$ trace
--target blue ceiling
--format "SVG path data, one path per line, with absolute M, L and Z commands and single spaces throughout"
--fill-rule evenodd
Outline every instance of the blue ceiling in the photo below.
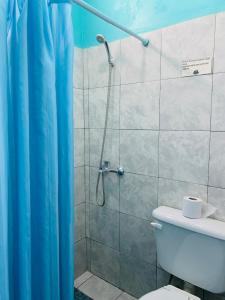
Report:
M 146 32 L 178 23 L 191 19 L 225 10 L 225 0 L 86 0 L 86 2 L 98 9 L 105 14 L 122 24 L 128 27 L 138 33 Z M 102 33 L 107 36 L 107 39 L 111 41 L 123 38 L 126 34 L 108 24 L 76 5 L 74 5 L 73 13 L 74 27 L 74 35 L 75 45 L 82 48 L 90 47 L 96 44 L 95 37 L 97 33 Z

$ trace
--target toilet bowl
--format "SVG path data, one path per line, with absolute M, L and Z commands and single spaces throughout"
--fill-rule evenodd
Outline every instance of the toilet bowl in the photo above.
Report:
M 199 300 L 201 299 L 197 297 L 175 287 L 170 285 L 168 285 L 148 294 L 139 299 L 142 300 Z
M 216 294 L 221 294 L 225 292 L 225 222 L 218 221 L 210 218 L 190 219 L 184 217 L 181 210 L 163 206 L 153 210 L 154 222 L 150 223 L 153 227 L 156 240 L 157 252 L 157 259 L 159 264 L 166 272 L 202 289 L 209 291 Z M 169 285 L 164 287 L 143 296 L 140 300 L 199 300 L 201 299 L 173 286 Z

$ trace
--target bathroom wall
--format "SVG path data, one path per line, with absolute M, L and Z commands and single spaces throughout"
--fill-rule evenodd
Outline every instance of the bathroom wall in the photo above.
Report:
M 196 19 L 146 34 L 151 41 L 150 47 L 145 48 L 137 41 L 132 38 L 112 42 L 110 46 L 115 63 L 106 147 L 104 159 L 110 161 L 112 167 L 116 168 L 121 164 L 125 169 L 125 176 L 119 179 L 114 173 L 106 176 L 106 204 L 103 208 L 96 205 L 95 189 L 103 130 L 106 103 L 108 68 L 105 50 L 102 45 L 82 50 L 75 48 L 75 127 L 76 145 L 75 158 L 77 195 L 76 204 L 77 227 L 76 229 L 77 269 L 80 273 L 87 268 L 94 273 L 131 294 L 138 297 L 162 285 L 167 284 L 168 276 L 157 264 L 156 248 L 152 229 L 150 225 L 152 210 L 158 206 L 165 205 L 181 209 L 182 198 L 186 195 L 198 196 L 219 208 L 213 217 L 225 222 L 225 33 L 225 13 L 218 14 Z M 200 59 L 208 56 L 213 57 L 214 61 L 213 73 L 208 75 L 181 77 L 181 61 L 185 59 Z M 205 292 L 204 300 L 218 300 L 225 299 Z
M 87 252 L 86 229 L 86 205 L 85 182 L 85 155 L 84 157 L 85 149 L 85 129 L 84 106 L 84 99 L 83 76 L 83 53 L 81 49 L 76 48 L 74 52 L 74 64 L 75 68 L 74 77 L 74 130 L 75 150 L 74 154 L 75 180 L 75 245 L 75 277 L 77 278 L 87 270 Z

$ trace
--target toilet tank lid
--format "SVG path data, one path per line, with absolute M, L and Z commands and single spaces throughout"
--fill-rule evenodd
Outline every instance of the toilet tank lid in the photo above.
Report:
M 194 219 L 190 219 L 183 216 L 182 211 L 182 210 L 172 208 L 170 207 L 163 206 L 159 207 L 153 211 L 153 217 L 158 220 L 189 230 L 202 234 L 215 238 L 222 240 L 225 240 L 225 222 L 224 222 L 209 218 Z

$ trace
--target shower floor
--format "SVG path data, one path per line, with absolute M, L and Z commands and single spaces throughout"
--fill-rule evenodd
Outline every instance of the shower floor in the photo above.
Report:
M 79 294 L 75 300 L 89 300 L 90 298 L 94 300 L 136 300 L 135 298 L 131 296 L 105 281 L 96 276 L 89 272 L 86 272 L 78 278 L 75 282 L 75 288 L 76 288 L 87 297 L 85 298 L 79 298 Z

